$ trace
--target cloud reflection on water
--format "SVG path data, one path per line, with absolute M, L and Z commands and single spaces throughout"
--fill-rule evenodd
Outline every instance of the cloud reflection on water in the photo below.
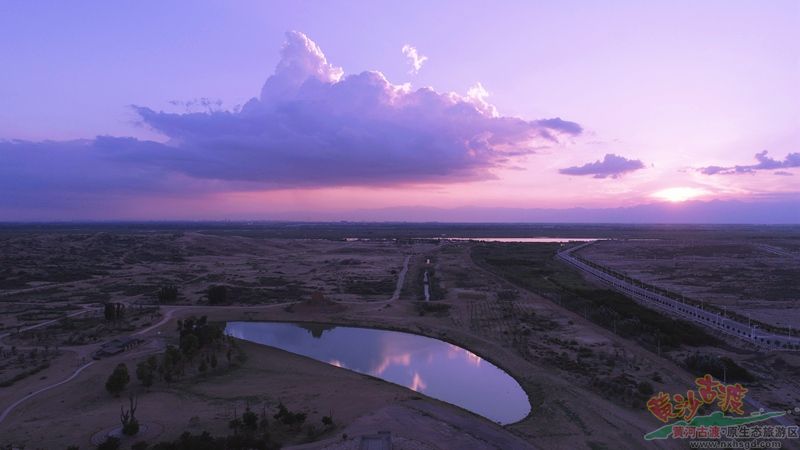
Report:
M 237 338 L 275 347 L 324 362 L 342 368 L 374 376 L 459 406 L 501 423 L 512 423 L 525 417 L 531 409 L 527 395 L 514 379 L 497 367 L 466 349 L 428 337 L 393 331 L 351 327 L 327 327 L 323 333 L 309 333 L 310 326 L 284 323 L 230 322 L 226 328 L 226 333 Z

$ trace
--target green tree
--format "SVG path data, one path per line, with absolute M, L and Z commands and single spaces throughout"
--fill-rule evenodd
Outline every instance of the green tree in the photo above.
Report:
M 161 287 L 157 295 L 158 299 L 160 303 L 168 303 L 175 302 L 178 297 L 178 290 L 176 286 L 172 285 L 167 285 Z
M 643 381 L 638 384 L 637 388 L 640 394 L 644 395 L 645 396 L 649 396 L 653 394 L 654 390 L 653 385 L 646 381 Z
M 113 303 L 105 303 L 104 306 L 104 317 L 106 321 L 111 321 L 115 320 L 116 316 L 115 315 L 115 309 Z
M 136 373 L 137 378 L 144 387 L 148 387 L 152 386 L 155 376 L 154 370 L 150 364 L 146 361 L 143 361 L 137 364 Z
M 121 442 L 119 438 L 111 436 L 109 436 L 106 440 L 97 446 L 97 450 L 117 450 L 121 447 Z
M 197 336 L 193 334 L 187 334 L 181 338 L 180 346 L 183 353 L 187 358 L 191 361 L 196 354 L 200 347 L 200 342 Z
M 245 431 L 250 432 L 255 431 L 258 426 L 258 415 L 252 411 L 248 407 L 244 413 L 243 412 L 242 419 L 242 426 Z
M 126 387 L 130 380 L 129 373 L 127 367 L 124 363 L 119 363 L 107 380 L 105 386 L 108 392 L 117 397 Z
M 122 426 L 122 433 L 127 436 L 132 436 L 138 433 L 140 427 L 138 420 L 135 416 L 135 412 L 137 407 L 137 402 L 135 397 L 132 396 L 129 398 L 130 402 L 130 407 L 126 412 L 121 405 L 120 412 L 120 418 Z
M 210 286 L 208 289 L 208 298 L 210 304 L 222 304 L 227 302 L 227 287 L 224 285 L 218 285 L 216 286 Z
M 182 372 L 182 355 L 180 350 L 169 344 L 164 353 L 162 363 L 159 369 L 165 381 L 170 382 Z

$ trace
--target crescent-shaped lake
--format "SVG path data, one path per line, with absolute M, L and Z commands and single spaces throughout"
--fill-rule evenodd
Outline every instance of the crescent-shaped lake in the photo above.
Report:
M 526 417 L 531 408 L 527 394 L 515 379 L 493 364 L 465 349 L 437 339 L 408 333 L 376 329 L 307 323 L 263 322 L 228 322 L 224 333 L 236 338 L 281 349 L 346 369 L 377 377 L 463 408 L 501 424 L 513 423 Z

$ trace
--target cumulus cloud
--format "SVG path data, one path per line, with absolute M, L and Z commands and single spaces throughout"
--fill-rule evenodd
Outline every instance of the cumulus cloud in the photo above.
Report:
M 292 31 L 286 33 L 286 39 L 281 51 L 281 57 L 273 75 L 269 77 L 262 89 L 260 98 L 264 102 L 279 102 L 291 99 L 303 83 L 313 80 L 322 83 L 336 83 L 340 81 L 344 73 L 342 68 L 334 66 L 328 63 L 325 56 L 316 43 L 300 32 Z
M 275 73 L 265 82 L 260 98 L 251 99 L 239 112 L 221 111 L 183 114 L 155 111 L 146 107 L 135 107 L 143 122 L 171 139 L 169 149 L 146 157 L 160 160 L 166 166 L 194 177 L 258 182 L 277 187 L 392 184 L 420 182 L 446 182 L 490 178 L 492 169 L 506 164 L 515 156 L 534 153 L 536 149 L 582 133 L 580 125 L 557 118 L 531 121 L 499 115 L 494 107 L 487 102 L 485 88 L 463 96 L 453 93 L 440 93 L 430 88 L 411 89 L 409 85 L 396 85 L 387 80 L 381 72 L 369 71 L 343 77 L 341 69 L 330 64 L 316 44 L 301 33 L 290 32 Z
M 411 66 L 409 73 L 413 74 L 417 74 L 423 65 L 428 59 L 428 57 L 419 54 L 417 49 L 409 44 L 405 44 L 401 50 L 403 54 L 408 60 L 408 62 Z
M 605 154 L 604 159 L 582 165 L 560 169 L 558 173 L 570 175 L 591 175 L 595 178 L 617 178 L 626 173 L 644 168 L 644 164 L 639 160 L 629 159 L 613 154 Z
M 800 153 L 797 152 L 788 154 L 783 161 L 776 160 L 768 156 L 767 149 L 754 155 L 758 163 L 749 165 L 738 165 L 726 167 L 722 166 L 710 166 L 699 168 L 698 172 L 708 175 L 722 174 L 725 175 L 732 174 L 753 173 L 759 170 L 770 170 L 800 167 Z M 782 175 L 788 174 L 792 175 L 788 172 L 780 170 L 774 173 Z
M 345 76 L 343 69 L 328 62 L 322 50 L 302 32 L 288 32 L 275 73 L 266 80 L 259 96 L 231 111 L 212 106 L 201 111 L 165 112 L 142 106 L 133 106 L 142 123 L 166 137 L 164 144 L 132 138 L 100 137 L 93 140 L 62 142 L 0 141 L 0 189 L 22 199 L 24 193 L 46 195 L 47 191 L 91 193 L 165 192 L 247 190 L 302 187 L 363 186 L 453 182 L 492 178 L 492 169 L 512 165 L 514 159 L 580 134 L 582 130 L 579 124 L 557 118 L 533 120 L 501 116 L 487 100 L 488 93 L 479 85 L 467 95 L 438 92 L 428 87 L 412 90 L 410 86 L 390 83 L 380 72 L 371 71 Z
M 487 100 L 489 96 L 489 93 L 480 82 L 478 82 L 467 90 L 467 96 L 481 111 L 493 117 L 499 116 L 497 109 L 491 104 Z

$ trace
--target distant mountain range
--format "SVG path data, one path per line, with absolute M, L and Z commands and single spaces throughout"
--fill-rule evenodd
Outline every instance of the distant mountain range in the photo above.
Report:
M 700 201 L 688 201 L 680 203 L 656 203 L 614 208 L 567 208 L 563 209 L 533 208 L 474 207 L 441 208 L 424 206 L 397 207 L 331 212 L 288 212 L 271 215 L 271 220 L 285 220 L 334 221 L 338 220 L 388 222 L 449 222 L 514 223 L 654 223 L 677 224 L 800 224 L 800 197 L 786 200 L 750 202 L 728 200 Z
M 453 207 L 408 206 L 365 209 L 337 210 L 302 210 L 249 214 L 245 213 L 229 214 L 223 217 L 169 217 L 82 219 L 78 218 L 49 220 L 45 219 L 9 220 L 0 220 L 0 224 L 12 225 L 18 223 L 186 223 L 317 222 L 336 222 L 449 223 L 563 224 L 689 224 L 800 225 L 800 195 L 778 199 L 747 202 L 734 200 L 688 201 L 680 203 L 654 203 L 612 208 L 520 208 L 475 206 Z

